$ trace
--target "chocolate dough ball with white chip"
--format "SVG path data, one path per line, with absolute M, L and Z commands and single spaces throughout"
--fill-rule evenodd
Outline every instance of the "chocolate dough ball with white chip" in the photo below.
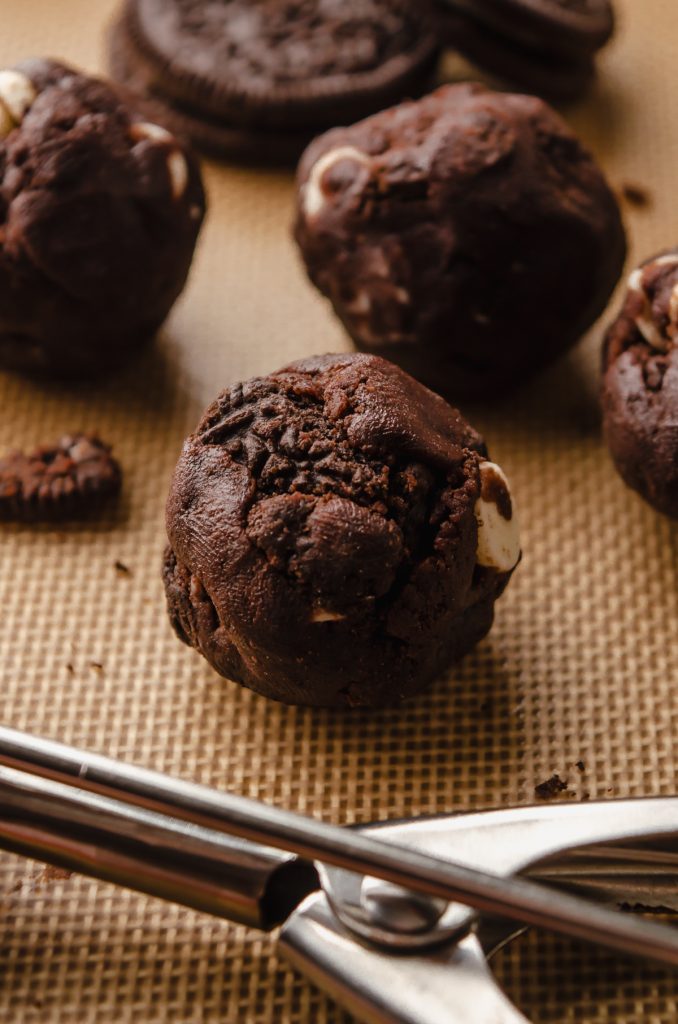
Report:
M 178 140 L 160 126 L 143 121 L 112 86 L 51 60 L 32 60 L 0 72 L 0 365 L 58 376 L 90 375 L 116 365 L 154 335 L 184 286 L 206 206 L 200 174 L 196 161 Z
M 678 519 L 678 247 L 650 259 L 632 272 L 621 312 L 607 332 L 603 353 L 603 378 L 601 395 L 605 436 L 617 469 L 627 485 L 637 491 L 654 507 L 670 517 Z
M 597 164 L 555 112 L 538 98 L 493 92 L 478 85 L 460 84 L 442 88 L 416 102 L 404 103 L 345 128 L 336 128 L 315 139 L 301 159 L 298 174 L 298 209 L 295 234 L 311 280 L 329 300 L 358 348 L 390 358 L 435 390 L 454 395 L 488 396 L 521 382 L 573 344 L 604 309 L 624 264 L 625 238 L 617 203 Z
M 167 506 L 168 546 L 164 574 L 170 619 L 181 640 L 201 652 L 217 672 L 266 696 L 289 703 L 322 706 L 378 706 L 391 704 L 419 692 L 489 631 L 496 603 L 520 557 L 518 528 L 507 481 L 499 467 L 490 462 L 482 439 L 457 411 L 391 363 L 370 355 L 307 358 L 273 374 L 232 386 L 218 397 L 187 441 L 175 471 Z

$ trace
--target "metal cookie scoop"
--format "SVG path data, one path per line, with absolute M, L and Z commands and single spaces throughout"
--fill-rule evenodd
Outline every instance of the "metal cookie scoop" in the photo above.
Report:
M 678 909 L 678 797 L 522 808 L 345 829 L 0 727 L 0 846 L 261 929 L 281 926 L 280 946 L 293 963 L 359 1018 L 376 1024 L 492 1021 L 501 1024 L 526 1020 L 499 990 L 488 967 L 488 957 L 530 923 L 678 966 L 678 931 L 613 911 L 602 904 L 637 903 Z M 596 902 L 568 894 L 565 889 L 595 897 Z

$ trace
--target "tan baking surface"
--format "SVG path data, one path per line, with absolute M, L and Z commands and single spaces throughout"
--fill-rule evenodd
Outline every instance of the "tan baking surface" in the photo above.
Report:
M 349 348 L 340 328 L 304 278 L 288 235 L 293 196 L 289 175 L 205 166 L 211 209 L 189 284 L 155 351 L 110 384 L 84 389 L 42 386 L 0 374 L 0 450 L 49 440 L 72 428 L 95 429 L 113 443 L 126 471 L 124 498 L 115 516 L 92 529 L 3 529 L 0 544 L 0 721 L 340 822 L 533 801 L 535 785 L 557 770 L 579 797 L 671 793 L 678 789 L 673 743 L 678 715 L 678 530 L 623 488 L 601 445 L 595 403 L 599 330 L 578 351 L 502 408 L 473 410 L 473 419 L 512 478 L 524 525 L 525 559 L 501 603 L 492 636 L 429 695 L 400 709 L 377 714 L 336 714 L 280 707 L 220 680 L 169 632 L 159 575 L 164 494 L 182 437 L 219 386 L 310 353 Z M 85 879 L 46 880 L 39 865 L 3 855 L 0 861 L 0 1022 L 240 1022 L 247 1024 L 347 1021 L 341 1012 L 277 961 L 272 941 L 253 932 Z M 567 115 L 601 157 L 615 186 L 627 180 L 648 188 L 651 206 L 626 210 L 634 257 L 678 242 L 678 11 L 674 0 L 624 0 L 618 37 L 605 56 L 596 93 Z M 660 970 L 638 968 L 550 937 L 532 936 L 503 956 L 497 968 L 503 984 L 529 1015 L 541 1021 L 674 1022 L 678 1015 L 678 978 Z M 47 52 L 93 69 L 101 64 L 103 26 L 114 5 L 107 0 L 1 0 L 0 65 Z M 130 577 L 115 572 L 116 558 L 130 567 Z

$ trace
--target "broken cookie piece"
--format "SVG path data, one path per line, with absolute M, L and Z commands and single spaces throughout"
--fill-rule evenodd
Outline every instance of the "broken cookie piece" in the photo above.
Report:
M 81 518 L 97 510 L 102 500 L 118 493 L 121 486 L 121 471 L 108 446 L 96 438 L 80 434 L 64 436 L 53 446 L 39 448 L 29 454 L 14 452 L 0 459 L 0 519 L 25 522 L 54 521 Z

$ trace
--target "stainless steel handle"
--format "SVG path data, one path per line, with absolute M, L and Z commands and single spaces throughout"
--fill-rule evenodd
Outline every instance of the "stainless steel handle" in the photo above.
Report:
M 492 975 L 477 937 L 471 934 L 461 940 L 425 954 L 395 955 L 356 942 L 350 932 L 343 928 L 332 911 L 323 893 L 310 895 L 281 931 L 280 948 L 290 963 L 365 1024 L 528 1024 L 526 1019 L 501 991 Z
M 148 810 L 5 767 L 0 767 L 0 847 L 19 853 L 258 928 L 269 929 L 282 922 L 303 897 L 318 885 L 312 866 L 299 862 L 296 858 Z

